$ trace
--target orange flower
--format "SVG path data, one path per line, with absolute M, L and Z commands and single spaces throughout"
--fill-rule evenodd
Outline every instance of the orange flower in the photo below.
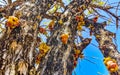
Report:
M 53 30 L 55 23 L 53 19 L 49 24 L 48 26 L 50 30 Z
M 44 55 L 50 50 L 50 46 L 49 46 L 45 43 L 41 43 L 39 47 L 40 53 Z
M 118 65 L 112 61 L 108 61 L 107 64 L 109 68 L 114 68 Z
M 77 61 L 74 61 L 73 65 L 74 65 L 75 68 L 77 64 Z
M 59 37 L 61 37 L 61 40 L 63 44 L 67 44 L 69 35 L 67 34 L 63 34 Z
M 97 16 L 93 18 L 93 22 L 96 23 L 98 19 L 98 16 Z
M 79 16 L 76 16 L 75 18 L 78 22 L 79 20 Z
M 106 63 L 107 67 L 110 72 L 116 72 L 118 70 L 118 66 L 116 62 L 114 62 L 111 60 Z
M 84 18 L 82 17 L 84 16 L 77 16 L 74 18 L 78 21 L 82 22 Z
M 6 26 L 7 26 L 13 29 L 14 28 L 18 26 L 19 26 L 19 19 L 17 17 L 13 16 L 9 16 L 7 22 L 6 21 Z
M 104 62 L 106 66 L 110 72 L 116 72 L 118 70 L 118 66 L 117 62 L 113 59 L 112 59 L 109 57 L 108 57 L 104 59 Z
M 74 57 L 77 58 L 79 57 L 79 54 L 74 54 Z
M 45 34 L 46 32 L 46 30 L 44 28 L 40 27 L 39 30 L 39 32 Z
M 77 26 L 77 30 L 81 31 L 83 26 L 84 24 L 85 26 L 85 23 L 83 19 L 83 16 L 79 16 L 75 18 L 79 21 Z
M 41 54 L 38 54 L 36 58 L 36 64 L 39 64 L 41 60 L 42 56 Z
M 82 24 L 81 26 L 78 22 L 77 29 L 77 30 L 81 31 L 82 29 Z
M 40 54 L 37 55 L 36 60 L 36 64 L 39 64 L 41 60 L 47 53 L 50 49 L 50 45 L 49 47 L 46 43 L 41 43 L 39 47 Z

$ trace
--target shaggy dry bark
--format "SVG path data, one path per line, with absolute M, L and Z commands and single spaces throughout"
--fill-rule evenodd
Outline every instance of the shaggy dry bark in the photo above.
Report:
M 26 75 L 30 74 L 31 75 L 71 75 L 73 68 L 73 55 L 74 47 L 75 43 L 74 42 L 76 34 L 77 29 L 76 31 L 77 21 L 73 18 L 77 15 L 81 15 L 85 9 L 83 7 L 82 11 L 78 12 L 77 13 L 77 8 L 82 6 L 83 5 L 88 6 L 90 2 L 89 0 L 78 0 L 72 1 L 69 5 L 65 6 L 64 7 L 63 3 L 59 2 L 60 0 L 55 1 L 53 0 L 49 1 L 45 0 L 40 0 L 34 1 L 36 0 L 28 1 L 24 2 L 24 0 L 22 1 L 18 1 L 18 5 L 17 2 L 10 5 L 10 7 L 6 6 L 5 8 L 1 8 L 0 11 L 1 12 L 3 16 L 7 17 L 11 15 L 18 16 L 20 20 L 20 26 L 15 28 L 16 29 L 10 30 L 7 26 L 3 36 L 0 39 L 0 74 L 3 75 L 16 75 L 21 74 Z M 35 49 L 41 43 L 37 41 L 37 39 L 39 24 L 43 18 L 54 19 L 58 22 L 55 23 L 54 30 L 51 31 L 51 36 L 47 38 L 47 43 L 51 48 L 44 58 L 42 58 L 42 61 L 37 66 L 36 68 L 35 63 L 35 62 L 37 54 L 38 54 Z M 119 54 L 116 48 L 116 47 L 112 41 L 112 35 L 113 33 L 108 31 L 104 29 L 102 23 L 97 23 L 95 24 L 87 19 L 86 20 L 86 26 L 87 28 L 90 24 L 94 25 L 95 29 L 93 32 L 95 36 L 97 35 L 101 36 L 98 38 L 97 36 L 96 38 L 99 43 L 99 46 L 105 57 L 109 56 L 116 59 L 119 65 L 119 58 L 120 60 Z M 49 15 L 45 13 L 50 8 L 46 5 L 51 5 L 55 3 L 56 2 L 57 2 L 61 4 L 65 9 L 65 11 L 59 15 L 58 16 L 50 15 Z M 83 51 L 90 42 L 93 39 L 89 38 L 85 38 L 87 39 L 83 39 L 81 43 L 77 45 L 77 49 L 81 50 L 81 52 Z M 67 44 L 62 44 L 60 40 L 60 35 L 65 32 L 69 33 L 69 39 Z M 62 19 L 63 21 L 63 25 L 59 25 L 58 20 Z M 120 74 L 114 73 L 110 75 L 118 75 Z M 17 9 L 16 7 L 20 4 L 21 4 Z M 19 11 L 19 16 L 18 14 Z

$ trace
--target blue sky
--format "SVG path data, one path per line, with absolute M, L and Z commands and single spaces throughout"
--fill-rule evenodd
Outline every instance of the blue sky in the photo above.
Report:
M 83 53 L 84 53 L 85 58 L 81 59 L 79 57 L 77 67 L 75 68 L 72 75 L 75 75 L 74 72 L 75 70 L 76 75 L 104 75 L 108 75 L 108 72 L 106 68 L 105 69 L 105 64 L 104 66 L 102 59 L 103 61 L 103 56 L 100 51 L 96 46 L 98 46 L 96 41 L 95 40 L 94 36 L 93 39 L 91 43 L 93 43 L 97 45 L 95 46 L 91 44 L 88 45 L 85 49 Z

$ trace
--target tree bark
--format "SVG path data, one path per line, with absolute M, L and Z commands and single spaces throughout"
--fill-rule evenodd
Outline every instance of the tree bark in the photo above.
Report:
M 78 12 L 77 11 L 77 7 L 82 7 L 83 3 L 86 7 L 89 5 L 90 1 L 88 0 L 78 0 L 72 1 L 69 5 L 65 6 L 62 6 L 66 9 L 65 10 L 60 16 L 48 15 L 46 14 L 47 10 L 51 7 L 46 6 L 49 4 L 50 5 L 60 0 L 55 1 L 53 0 L 48 1 L 46 0 L 39 0 L 33 1 L 35 0 L 23 2 L 24 0 L 22 2 L 24 3 L 18 2 L 21 4 L 18 9 L 14 9 L 10 8 L 8 10 L 2 9 L 0 9 L 0 12 L 4 12 L 7 16 L 13 15 L 16 16 L 16 13 L 20 13 L 19 17 L 20 21 L 20 26 L 15 28 L 16 29 L 9 29 L 7 26 L 4 34 L 0 39 L 0 65 L 0 74 L 3 75 L 23 75 L 29 75 L 27 74 L 34 75 L 70 75 L 72 74 L 73 66 L 73 61 L 74 47 L 75 43 L 74 42 L 76 34 L 77 29 L 76 31 L 77 22 L 74 17 L 77 15 L 81 15 L 85 9 L 83 7 L 82 11 Z M 35 48 L 37 48 L 40 43 L 40 42 L 37 41 L 38 30 L 41 20 L 46 17 L 50 19 L 54 19 L 54 18 L 58 21 L 55 24 L 54 30 L 51 31 L 51 36 L 47 38 L 47 43 L 51 48 L 44 58 L 43 57 L 40 63 L 41 64 L 36 65 L 35 60 L 36 62 L 36 57 L 38 53 L 36 52 Z M 109 56 L 116 59 L 120 67 L 120 65 L 119 54 L 111 38 L 113 33 L 110 32 L 106 30 L 102 27 L 103 25 L 98 23 L 95 24 L 87 19 L 86 23 L 86 27 L 87 27 L 91 24 L 93 24 L 95 28 L 93 32 L 95 36 L 97 35 L 101 36 L 98 38 L 97 36 L 96 38 L 99 44 L 99 46 L 101 50 L 105 57 Z M 85 38 L 87 39 L 83 39 L 81 43 L 77 45 L 77 49 L 78 49 L 82 52 L 91 41 L 93 39 L 89 38 Z M 67 44 L 62 44 L 61 40 L 60 39 L 60 35 L 64 33 L 64 32 L 70 34 L 69 39 Z M 63 21 L 63 25 L 59 25 L 58 22 L 61 18 Z M 11 6 L 11 7 L 15 7 L 18 5 L 17 4 Z M 115 73 L 111 75 L 118 75 L 120 74 Z M 103 47 L 105 47 L 105 50 L 103 50 Z

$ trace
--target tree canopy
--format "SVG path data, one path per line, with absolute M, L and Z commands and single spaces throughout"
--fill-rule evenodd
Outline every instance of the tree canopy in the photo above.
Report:
M 120 1 L 114 2 L 110 0 L 104 0 L 106 1 L 100 0 L 13 0 L 15 1 L 9 0 L 1 0 L 0 3 L 0 62 L 0 75 L 55 75 L 71 75 L 74 68 L 76 67 L 78 58 L 84 58 L 83 50 L 90 44 L 93 37 L 94 36 L 99 45 L 98 47 L 102 53 L 104 57 L 103 61 L 110 74 L 111 75 L 120 75 L 120 55 L 116 41 L 116 40 L 120 38 L 116 38 L 117 32 L 118 34 L 117 30 L 119 30 L 120 14 Z M 87 38 L 85 38 L 83 33 L 81 32 L 86 32 L 87 34 Z M 105 29 L 109 26 L 111 26 L 111 30 Z M 116 32 L 111 31 L 114 30 L 112 27 L 114 25 Z

